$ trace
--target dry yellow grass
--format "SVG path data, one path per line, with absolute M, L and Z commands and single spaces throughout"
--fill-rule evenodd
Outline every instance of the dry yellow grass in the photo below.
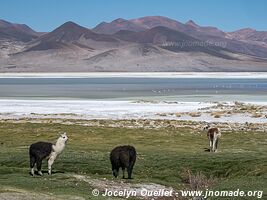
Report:
M 216 118 L 220 118 L 222 116 L 218 114 L 217 114 L 212 117 Z
M 229 116 L 231 116 L 233 113 L 233 111 L 228 111 L 225 113 Z
M 251 117 L 255 118 L 259 118 L 262 117 L 262 114 L 260 113 L 253 112 L 255 113 L 252 113 Z
M 194 117 L 200 117 L 201 115 L 201 113 L 199 112 L 192 112 L 188 113 L 189 116 Z
M 183 115 L 180 113 L 175 113 L 176 118 L 177 117 L 181 117 Z
M 162 117 L 169 115 L 166 113 L 157 113 L 158 116 L 164 116 Z
M 223 116 L 225 113 L 224 111 L 218 111 L 216 112 L 212 112 L 211 115 L 212 116 L 215 118 L 219 118 Z M 228 112 L 229 112 L 229 111 L 228 110 Z

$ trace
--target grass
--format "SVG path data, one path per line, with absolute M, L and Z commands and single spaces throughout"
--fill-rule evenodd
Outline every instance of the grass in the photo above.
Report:
M 0 123 L 0 193 L 12 190 L 22 190 L 56 196 L 66 199 L 78 196 L 88 199 L 95 199 L 91 194 L 92 188 L 87 183 L 76 180 L 73 176 L 74 174 L 85 175 L 98 179 L 103 178 L 113 180 L 109 158 L 109 153 L 116 145 L 128 144 L 136 146 L 138 157 L 134 170 L 134 179 L 126 182 L 137 183 L 156 183 L 172 187 L 178 190 L 189 186 L 183 182 L 182 174 L 185 168 L 195 173 L 200 173 L 209 178 L 213 177 L 216 181 L 211 189 L 226 190 L 264 190 L 264 194 L 267 194 L 266 186 L 267 162 L 266 150 L 267 140 L 267 135 L 263 133 L 251 132 L 223 132 L 219 147 L 219 153 L 206 152 L 205 149 L 208 145 L 208 141 L 204 132 L 198 132 L 191 128 L 137 129 L 94 127 L 88 127 L 77 125 L 18 123 Z M 53 167 L 55 173 L 50 177 L 46 174 L 42 177 L 33 177 L 29 176 L 28 146 L 32 143 L 38 141 L 56 141 L 59 132 L 67 132 L 70 139 L 64 152 L 56 161 Z M 43 170 L 47 169 L 46 162 L 43 162 Z

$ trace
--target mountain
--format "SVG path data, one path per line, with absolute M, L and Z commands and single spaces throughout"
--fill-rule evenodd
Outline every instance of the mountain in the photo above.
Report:
M 251 29 L 246 29 L 233 32 L 224 32 L 215 27 L 205 26 L 201 26 L 191 20 L 184 24 L 166 17 L 156 16 L 149 16 L 136 19 L 126 20 L 120 18 L 109 23 L 105 22 L 100 24 L 92 30 L 70 21 L 63 24 L 49 33 L 38 33 L 34 31 L 26 25 L 15 24 L 2 20 L 0 22 L 0 72 L 65 72 L 122 71 L 144 72 L 147 71 L 267 71 L 267 52 L 265 32 L 258 31 Z
M 238 52 L 244 54 L 248 54 L 254 56 L 258 56 L 263 58 L 267 58 L 267 46 L 264 41 L 266 38 L 266 34 L 261 32 L 252 32 L 256 34 L 252 36 L 248 35 L 249 39 L 243 40 L 239 37 L 239 32 L 235 33 L 228 33 L 221 30 L 215 27 L 209 26 L 201 26 L 190 20 L 184 24 L 175 20 L 166 17 L 158 16 L 149 16 L 140 18 L 128 20 L 123 20 L 124 25 L 128 23 L 134 24 L 139 28 L 137 29 L 129 29 L 127 25 L 119 28 L 114 24 L 114 21 L 110 23 L 102 23 L 101 25 L 102 29 L 98 29 L 98 33 L 102 33 L 111 34 L 117 31 L 123 30 L 128 31 L 141 32 L 137 30 L 142 28 L 146 30 L 160 26 L 175 30 L 184 33 L 197 39 L 219 47 L 225 48 L 231 51 Z M 111 29 L 113 31 L 107 31 Z
M 31 51 L 13 55 L 9 58 L 5 59 L 0 59 L 0 71 L 3 72 L 189 72 L 193 71 L 198 72 L 210 72 L 219 71 L 223 72 L 250 71 L 267 71 L 267 62 L 259 59 L 243 55 L 227 52 L 229 56 L 237 59 L 228 59 L 221 57 L 208 54 L 204 52 L 198 52 L 184 51 L 176 52 L 165 49 L 153 44 L 133 43 L 115 48 L 99 51 L 99 49 L 89 53 L 84 53 L 80 51 L 68 51 L 63 53 L 56 51 Z
M 200 28 L 200 26 L 196 24 L 193 20 L 190 20 L 186 22 L 185 25 L 190 26 L 196 28 Z
M 265 43 L 266 47 L 267 45 L 267 31 L 257 31 L 253 29 L 249 28 L 244 28 L 246 29 L 241 29 L 233 32 L 229 32 L 228 35 L 229 38 L 237 40 L 244 41 L 258 42 Z
M 128 20 L 131 22 L 135 24 L 144 27 L 142 28 L 150 29 L 155 27 L 160 26 L 166 27 L 171 29 L 183 32 L 186 28 L 187 27 L 183 24 L 179 22 L 166 17 L 158 16 L 146 16 L 148 17 L 144 17 L 135 19 Z
M 108 36 L 101 34 L 97 34 L 92 31 L 73 22 L 69 21 L 60 26 L 51 32 L 44 35 L 39 38 L 41 40 L 53 41 L 62 42 L 72 42 L 77 41 L 83 37 L 86 39 L 91 39 L 97 41 L 101 41 L 112 42 L 116 41 L 116 40 L 109 36 Z
M 209 26 L 201 26 L 196 24 L 193 20 L 190 20 L 184 24 L 188 27 L 187 28 L 185 32 L 188 34 L 192 34 L 190 35 L 194 36 L 198 38 L 201 35 L 211 36 L 218 37 L 225 37 L 226 33 L 219 29 L 215 27 Z
M 38 37 L 40 35 L 25 24 L 16 24 L 5 21 L 4 20 L 0 20 L 0 39 L 6 39 L 19 41 L 26 42 L 30 41 Z
M 33 30 L 28 26 L 24 24 L 17 24 L 5 21 L 6 20 L 0 20 L 0 58 L 7 58 L 11 54 L 17 53 L 22 51 L 25 47 L 26 43 L 32 41 L 37 38 L 42 34 L 37 32 Z
M 202 42 L 186 34 L 166 27 L 159 26 L 140 32 L 120 31 L 113 35 L 119 39 L 124 40 L 129 42 L 145 44 L 153 44 L 158 46 L 164 49 L 175 52 L 201 52 L 209 54 L 215 56 L 217 56 L 229 59 L 234 59 L 227 55 L 222 52 L 227 50 L 211 45 L 206 45 Z
M 117 40 L 111 36 L 108 35 L 98 34 L 92 31 L 73 22 L 68 21 L 51 32 L 43 35 L 38 38 L 37 40 L 33 41 L 25 51 L 37 51 L 53 49 L 74 49 L 78 48 L 89 49 L 99 48 L 99 45 L 96 44 L 101 42 L 105 44 L 110 43 L 114 43 L 114 44 L 118 43 L 118 40 Z
M 130 21 L 120 18 L 117 19 L 109 23 L 103 22 L 98 25 L 94 28 L 92 30 L 97 33 L 104 34 L 113 34 L 121 30 L 127 30 L 136 32 L 140 31 L 144 31 L 142 30 L 146 29 L 141 26 L 135 24 Z
M 198 41 L 198 40 L 188 35 L 178 31 L 162 26 L 158 26 L 144 31 L 139 32 L 123 31 L 119 31 L 113 35 L 123 40 L 140 43 L 148 43 L 157 44 L 161 45 L 166 42 L 175 42 L 173 43 L 186 42 L 186 41 L 191 42 Z
M 205 32 L 206 35 L 217 36 L 224 36 L 225 34 L 224 32 L 220 30 L 215 27 L 201 27 L 191 20 L 184 24 L 175 20 L 166 17 L 160 16 L 148 16 L 140 18 L 127 20 L 123 19 L 120 18 L 111 22 L 112 23 L 103 22 L 96 26 L 93 30 L 98 33 L 109 34 L 113 34 L 121 30 L 125 30 L 137 32 L 142 31 L 146 29 L 150 29 L 159 26 L 167 27 L 167 28 L 171 29 L 188 34 L 197 35 Z

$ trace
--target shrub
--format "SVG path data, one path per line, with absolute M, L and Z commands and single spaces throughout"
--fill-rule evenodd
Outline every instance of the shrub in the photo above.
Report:
M 194 117 L 200 117 L 201 115 L 201 113 L 197 112 L 193 112 L 189 113 L 189 116 Z
M 189 169 L 183 169 L 181 175 L 182 181 L 187 184 L 188 184 L 189 188 L 189 189 L 194 190 L 202 190 L 207 189 L 213 186 L 215 182 L 215 179 L 211 177 L 209 178 L 202 173 L 203 172 L 198 172 L 194 173 Z

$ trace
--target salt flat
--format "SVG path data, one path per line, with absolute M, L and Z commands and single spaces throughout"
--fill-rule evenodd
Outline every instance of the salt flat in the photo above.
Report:
M 54 118 L 77 119 L 85 119 L 89 120 L 96 119 L 108 119 L 112 120 L 135 119 L 164 119 L 168 120 L 172 119 L 177 120 L 195 121 L 216 122 L 243 123 L 266 123 L 267 110 L 266 109 L 267 102 L 254 102 L 240 103 L 240 107 L 233 102 L 177 102 L 155 101 L 111 101 L 73 100 L 16 100 L 4 99 L 0 101 L 0 119 L 11 119 L 34 118 Z M 232 110 L 237 110 L 237 107 L 241 110 L 233 113 Z M 247 111 L 243 113 L 243 111 L 247 106 Z M 251 111 L 252 110 L 249 108 L 256 109 Z

